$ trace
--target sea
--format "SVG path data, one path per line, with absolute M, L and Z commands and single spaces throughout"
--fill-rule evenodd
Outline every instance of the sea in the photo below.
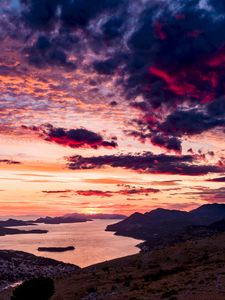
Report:
M 114 235 L 114 232 L 105 231 L 105 229 L 108 225 L 119 222 L 119 220 L 95 220 L 81 223 L 59 224 L 41 224 L 29 226 L 12 227 L 15 228 L 27 230 L 36 229 L 45 229 L 49 232 L 45 234 L 18 234 L 14 235 L 0 236 L 0 249 L 17 250 L 27 252 L 35 255 L 55 259 L 63 262 L 77 265 L 83 268 L 101 262 L 138 253 L 139 249 L 136 245 L 142 242 L 136 239 Z M 37 247 L 65 247 L 67 246 L 74 246 L 76 250 L 58 253 L 44 252 L 39 252 Z

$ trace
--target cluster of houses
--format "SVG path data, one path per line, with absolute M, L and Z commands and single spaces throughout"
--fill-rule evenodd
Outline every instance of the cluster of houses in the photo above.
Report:
M 68 264 L 51 259 L 41 257 L 37 256 L 27 253 L 18 251 L 8 250 L 0 250 L 0 291 L 28 279 L 44 276 L 45 277 L 55 277 L 67 275 L 79 269 L 76 265 Z

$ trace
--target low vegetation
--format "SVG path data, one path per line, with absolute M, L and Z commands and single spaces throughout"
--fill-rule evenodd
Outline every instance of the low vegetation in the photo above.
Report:
M 177 300 L 194 300 L 198 299 L 205 300 L 225 300 L 225 234 L 221 233 L 212 237 L 188 241 L 164 248 L 119 259 L 103 263 L 80 270 L 79 270 L 69 277 L 55 280 L 55 285 L 56 291 L 51 300 L 88 300 L 92 299 L 103 300 L 158 300 L 162 299 Z
M 54 292 L 54 282 L 51 278 L 47 278 L 41 277 L 40 278 L 34 279 L 29 280 L 24 282 L 20 285 L 14 289 L 13 294 L 11 297 L 11 300 L 48 300 L 53 296 Z

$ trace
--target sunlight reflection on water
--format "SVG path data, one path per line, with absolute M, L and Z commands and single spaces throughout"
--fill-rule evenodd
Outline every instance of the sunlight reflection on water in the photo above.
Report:
M 33 229 L 46 229 L 50 231 L 46 234 L 35 234 L 11 235 L 0 237 L 0 249 L 8 249 L 24 251 L 37 255 L 51 258 L 83 267 L 104 261 L 133 254 L 138 253 L 139 249 L 135 246 L 142 241 L 125 237 L 116 236 L 111 232 L 106 232 L 105 229 L 107 225 L 118 222 L 118 220 L 94 220 L 94 221 L 82 223 L 64 224 L 55 225 L 41 224 L 34 226 L 17 227 L 17 228 L 26 230 Z M 60 253 L 38 252 L 37 247 L 64 247 L 67 246 L 74 246 L 76 250 Z

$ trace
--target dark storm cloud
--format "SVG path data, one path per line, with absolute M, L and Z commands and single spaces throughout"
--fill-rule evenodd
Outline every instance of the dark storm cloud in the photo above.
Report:
M 225 12 L 225 4 L 223 0 L 208 0 L 208 3 L 213 7 L 217 14 L 218 13 L 220 14 Z
M 207 110 L 209 115 L 215 118 L 224 118 L 225 114 L 225 98 L 223 97 L 219 97 L 221 98 L 216 99 L 211 103 L 207 106 Z
M 177 136 L 190 135 L 200 134 L 201 133 L 207 130 L 215 128 L 220 126 L 224 126 L 225 124 L 225 119 L 218 119 L 204 113 L 202 113 L 196 110 L 191 110 L 187 111 L 176 111 L 168 116 L 166 120 L 162 123 L 159 125 L 159 129 L 163 132 L 167 134 L 173 134 Z
M 175 8 L 171 11 L 168 6 L 159 2 L 159 4 L 145 10 L 140 17 L 137 30 L 135 30 L 128 41 L 131 52 L 128 68 L 130 76 L 127 82 L 128 86 L 132 89 L 134 95 L 139 95 L 140 92 L 144 94 L 154 106 L 159 106 L 165 102 L 172 102 L 180 97 L 180 101 L 184 101 L 184 97 L 194 101 L 200 100 L 204 94 L 205 90 L 210 89 L 210 78 L 203 78 L 203 71 L 214 71 L 207 67 L 209 57 L 214 54 L 223 43 L 224 39 L 224 34 L 222 28 L 224 24 L 224 20 L 217 20 L 213 19 L 209 12 L 199 8 L 199 1 L 189 1 L 183 4 L 177 0 L 174 4 Z M 192 73 L 193 77 L 187 78 Z M 150 91 L 146 88 L 151 86 Z M 161 90 L 157 89 L 161 86 Z
M 181 141 L 179 139 L 172 136 L 173 137 L 164 136 L 161 134 L 151 135 L 151 140 L 152 144 L 169 150 L 173 150 L 177 152 L 181 152 Z
M 76 27 L 83 27 L 87 26 L 90 21 L 95 18 L 101 14 L 105 11 L 112 11 L 116 9 L 121 5 L 123 1 L 119 0 L 85 0 L 87 1 L 79 0 L 74 1 L 72 0 L 54 0 L 56 1 L 48 0 L 30 0 L 24 1 L 26 5 L 26 10 L 24 15 L 28 24 L 34 28 L 42 29 L 46 29 L 46 25 L 48 27 L 54 26 L 52 24 L 58 20 L 62 21 L 64 25 Z
M 221 1 L 217 2 L 211 1 L 212 7 L 208 8 L 200 6 L 200 0 L 184 2 L 176 1 L 170 5 L 164 2 L 154 3 L 147 2 L 136 23 L 136 27 L 128 37 L 126 41 L 127 52 L 119 66 L 123 65 L 123 80 L 124 92 L 128 99 L 132 100 L 140 96 L 144 97 L 144 102 L 131 102 L 132 106 L 142 110 L 146 116 L 142 121 L 146 126 L 144 133 L 141 127 L 133 136 L 148 140 L 153 144 L 170 150 L 181 151 L 181 137 L 198 134 L 219 127 L 224 127 L 225 121 L 224 117 L 225 105 L 225 99 L 220 97 L 224 94 L 224 74 L 225 53 L 224 44 L 225 38 L 224 29 L 225 21 L 217 7 L 224 7 Z M 154 115 L 154 111 L 158 112 L 159 117 L 149 123 L 149 115 Z M 166 120 L 161 122 L 162 114 L 166 115 Z M 107 67 L 108 72 L 113 73 L 113 68 Z M 167 114 L 162 108 L 167 106 Z M 104 72 L 99 68 L 99 73 Z
M 205 3 L 199 0 L 183 1 L 179 0 L 169 1 L 143 1 L 139 3 L 129 0 L 23 0 L 21 6 L 20 23 L 24 25 L 26 29 L 23 33 L 29 45 L 23 51 L 31 64 L 43 67 L 47 65 L 63 67 L 70 71 L 78 67 L 88 72 L 93 72 L 110 80 L 114 77 L 121 93 L 129 101 L 131 106 L 141 110 L 143 114 L 139 120 L 139 124 L 134 122 L 133 136 L 165 149 L 181 152 L 182 148 L 182 141 L 184 137 L 203 133 L 216 128 L 224 129 L 225 115 L 224 83 L 225 79 L 225 20 L 224 16 L 225 6 L 223 0 L 209 0 Z M 30 35 L 24 32 L 29 28 Z M 14 33 L 9 28 L 8 32 Z
M 119 62 L 115 61 L 117 60 L 107 59 L 109 60 L 102 61 L 98 61 L 94 62 L 93 66 L 96 71 L 100 74 L 103 74 L 108 75 L 113 74 L 113 73 L 117 67 Z
M 114 39 L 121 34 L 123 28 L 123 24 L 125 20 L 121 13 L 127 9 L 126 0 L 84 0 L 58 0 L 54 1 L 48 0 L 29 0 L 27 1 L 22 1 L 22 11 L 20 20 L 26 27 L 30 28 L 33 34 L 32 42 L 32 46 L 27 48 L 25 52 L 28 56 L 30 63 L 38 67 L 43 67 L 46 63 L 52 65 L 68 67 L 69 70 L 76 68 L 76 63 L 70 61 L 69 57 L 71 53 L 76 56 L 77 60 L 86 55 L 86 44 L 88 44 L 88 50 L 91 49 L 98 51 L 100 45 L 103 46 L 104 41 Z M 96 61 L 93 65 L 97 71 L 104 74 L 108 68 L 114 70 L 118 64 L 114 58 L 110 58 L 104 62 Z M 98 33 L 88 27 L 91 21 L 95 20 L 102 17 L 101 25 Z M 43 32 L 47 35 L 43 38 Z
M 63 66 L 68 69 L 74 70 L 76 67 L 76 63 L 69 61 L 67 52 L 65 50 L 70 47 L 70 44 L 76 45 L 78 42 L 74 36 L 64 35 L 64 37 L 62 33 L 61 40 L 59 37 L 52 39 L 44 35 L 39 36 L 37 40 L 32 46 L 25 49 L 26 54 L 27 52 L 29 62 L 37 67 L 44 67 L 48 64 L 58 66 Z M 68 38 L 66 42 L 66 37 Z
M 101 29 L 102 29 L 102 33 L 104 37 L 104 38 L 109 39 L 113 39 L 121 35 L 122 34 L 123 26 L 125 19 L 123 16 L 112 16 L 114 17 L 110 17 L 103 25 Z
M 100 147 L 111 148 L 117 148 L 117 143 L 113 140 L 108 141 L 104 139 L 101 135 L 83 128 L 73 129 L 67 129 L 55 127 L 49 124 L 38 127 L 34 126 L 31 128 L 24 126 L 22 127 L 25 129 L 31 130 L 38 133 L 41 137 L 47 141 L 55 143 L 63 146 L 67 146 L 73 148 L 91 148 L 96 149 Z
M 163 154 L 157 155 L 150 152 L 147 152 L 138 154 L 134 154 L 108 155 L 92 157 L 73 156 L 68 158 L 68 167 L 73 170 L 80 169 L 87 169 L 100 168 L 106 166 L 117 167 L 155 174 L 168 174 L 187 175 L 196 176 L 205 175 L 211 173 L 220 173 L 223 171 L 223 167 L 216 166 L 212 165 L 201 165 L 195 164 L 195 157 L 190 155 L 177 156 L 171 155 L 167 155 Z
M 198 108 L 182 110 L 176 110 L 172 112 L 167 116 L 163 122 L 159 122 L 152 117 L 148 118 L 143 122 L 136 122 L 139 129 L 129 132 L 130 135 L 142 139 L 140 140 L 149 139 L 152 144 L 169 150 L 173 150 L 180 153 L 182 149 L 181 144 L 181 138 L 184 136 L 191 136 L 203 133 L 206 131 L 217 128 L 225 129 L 225 98 L 221 97 L 206 105 L 205 104 L 204 110 Z M 213 150 L 207 154 L 213 156 Z

